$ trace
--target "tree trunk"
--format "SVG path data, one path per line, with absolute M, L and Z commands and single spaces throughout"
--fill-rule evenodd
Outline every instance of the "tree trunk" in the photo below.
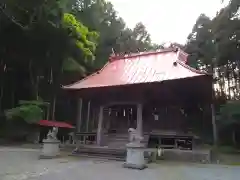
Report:
M 39 98 L 39 88 L 38 90 L 39 86 L 38 88 L 39 84 L 39 78 L 37 74 L 36 77 L 33 73 L 32 67 L 32 63 L 30 60 L 29 65 L 29 73 L 32 86 L 33 92 L 33 99 L 34 99 L 38 100 Z
M 231 71 L 233 82 L 233 90 L 232 88 L 233 92 L 233 98 L 236 99 L 237 97 L 237 75 L 235 71 L 236 69 L 236 64 L 233 65 L 232 63 Z
M 236 146 L 237 142 L 236 144 L 236 133 L 234 128 L 232 131 L 232 141 L 234 146 Z
M 15 106 L 15 90 L 14 92 L 15 89 L 13 87 L 11 94 L 11 107 L 14 108 Z
M 2 104 L 3 90 L 3 85 L 1 85 L 0 99 L 0 111 L 4 110 L 3 109 Z
M 214 145 L 217 145 L 218 141 L 218 135 L 216 121 L 216 117 L 214 104 L 211 104 L 212 118 L 212 123 L 213 131 L 213 135 Z
M 237 91 L 238 93 L 240 90 L 240 61 L 238 60 L 236 61 L 237 65 L 238 72 L 237 75 Z M 239 97 L 239 92 L 238 94 Z
M 56 95 L 54 95 L 52 107 L 52 120 L 55 120 L 55 116 L 56 102 Z
M 225 95 L 224 88 L 224 80 L 222 78 L 221 67 L 219 67 L 217 68 L 218 76 L 218 82 L 220 90 L 220 92 L 221 96 Z
M 227 91 L 228 97 L 229 101 L 231 98 L 231 92 L 230 81 L 231 81 L 229 69 L 229 61 L 226 66 L 226 73 L 227 85 L 227 89 L 228 93 Z
M 36 79 L 35 91 L 36 95 L 36 100 L 39 100 L 39 76 L 37 76 Z
M 50 106 L 48 104 L 47 109 L 46 120 L 49 120 L 50 110 Z
M 4 81 L 6 70 L 6 65 L 3 60 L 2 58 L 1 60 L 1 71 L 0 69 L 1 73 L 0 77 L 1 75 L 0 80 L 1 78 L 0 87 L 1 85 L 0 94 L 0 111 L 2 111 L 3 110 L 2 103 L 4 92 Z

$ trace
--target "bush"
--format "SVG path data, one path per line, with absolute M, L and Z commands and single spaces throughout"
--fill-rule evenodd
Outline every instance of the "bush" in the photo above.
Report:
M 24 120 L 25 122 L 30 123 L 30 124 L 35 123 L 43 119 L 43 111 L 41 107 L 49 104 L 42 101 L 20 101 L 19 104 L 19 106 L 5 111 L 5 115 L 8 120 L 19 119 L 19 118 Z

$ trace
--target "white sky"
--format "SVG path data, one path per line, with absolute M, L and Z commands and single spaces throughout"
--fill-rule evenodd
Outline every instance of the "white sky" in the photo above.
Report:
M 191 31 L 194 24 L 198 16 L 202 13 L 204 13 L 210 17 L 215 17 L 216 13 L 223 5 L 220 0 L 109 0 L 114 6 L 115 10 L 119 13 L 118 15 L 123 18 L 126 23 L 128 27 L 133 28 L 137 22 L 141 22 L 145 25 L 148 31 L 151 35 L 152 40 L 157 43 L 168 42 L 172 42 L 185 43 L 186 39 L 188 35 Z M 225 4 L 228 2 L 225 0 Z

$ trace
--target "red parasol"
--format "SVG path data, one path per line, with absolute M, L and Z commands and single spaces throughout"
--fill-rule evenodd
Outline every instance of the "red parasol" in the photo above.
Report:
M 39 125 L 44 126 L 54 127 L 65 128 L 72 128 L 70 129 L 75 128 L 75 127 L 70 124 L 63 122 L 54 121 L 44 120 L 40 120 L 38 123 Z

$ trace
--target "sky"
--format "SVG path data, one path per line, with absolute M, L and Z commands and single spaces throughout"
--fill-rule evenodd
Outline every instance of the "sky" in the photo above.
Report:
M 201 13 L 204 13 L 210 17 L 214 17 L 219 9 L 225 5 L 221 3 L 221 0 L 109 0 L 113 5 L 119 16 L 123 18 L 126 23 L 127 27 L 133 28 L 137 22 L 141 22 L 145 25 L 148 31 L 151 35 L 152 40 L 156 43 L 171 42 L 176 42 L 184 44 L 188 35 L 191 31 L 194 24 L 195 24 L 196 20 Z M 225 4 L 228 2 L 225 0 Z

